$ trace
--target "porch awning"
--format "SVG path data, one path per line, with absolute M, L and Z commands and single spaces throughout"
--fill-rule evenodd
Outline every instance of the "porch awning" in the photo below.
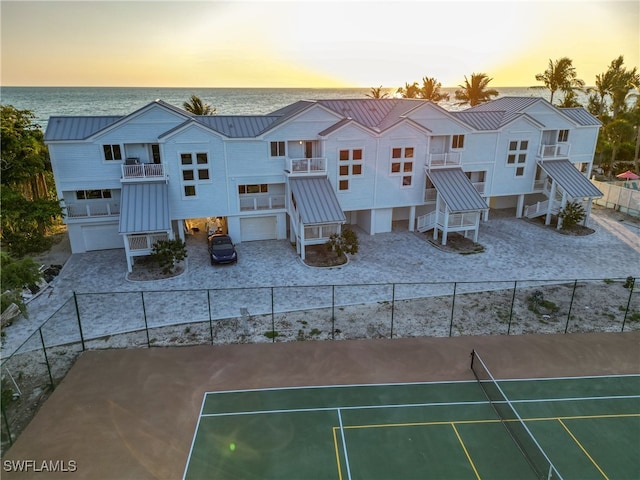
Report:
M 567 159 L 559 160 L 547 160 L 538 162 L 539 166 L 554 180 L 556 181 L 567 194 L 570 198 L 593 197 L 602 197 L 603 193 L 596 187 Z
M 121 194 L 121 208 L 119 230 L 120 234 L 145 233 L 171 230 L 171 222 L 169 210 L 168 185 L 164 183 L 138 183 L 136 184 L 123 184 Z
M 461 168 L 446 168 L 426 171 L 437 191 L 443 198 L 452 213 L 457 213 L 473 211 L 485 210 L 489 209 L 489 207 Z
M 300 215 L 303 224 L 308 225 L 338 223 L 345 223 L 346 219 L 333 188 L 326 177 L 302 177 L 300 178 L 289 178 L 290 186 L 296 202 L 296 208 Z

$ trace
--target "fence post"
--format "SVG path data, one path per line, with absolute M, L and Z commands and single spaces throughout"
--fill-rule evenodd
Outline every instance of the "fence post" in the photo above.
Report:
M 272 285 L 271 290 L 271 307 L 272 327 L 272 343 L 275 343 L 276 332 L 275 329 L 275 323 L 274 302 L 274 288 Z
M 73 295 L 75 306 L 76 313 L 78 322 L 80 336 L 81 338 L 82 350 L 85 351 L 85 345 L 82 327 L 77 298 L 76 292 L 74 290 Z
M 512 298 L 510 310 L 510 313 L 508 325 L 507 336 L 511 335 L 510 334 L 511 324 L 512 323 L 513 311 L 514 306 L 517 287 L 517 279 L 514 283 Z
M 393 283 L 392 286 L 392 292 L 391 313 L 391 329 L 390 338 L 393 339 L 394 318 L 395 295 L 395 283 Z
M 567 318 L 565 329 L 564 333 L 566 334 L 568 331 L 569 322 L 570 322 L 572 306 L 574 301 L 576 288 L 577 286 L 577 278 L 574 283 L 571 300 L 570 303 Z
M 634 278 L 631 281 L 629 298 L 628 299 L 627 305 L 625 311 L 624 319 L 623 320 L 621 332 L 624 332 L 624 328 L 626 324 L 626 320 L 628 315 L 632 297 L 636 280 L 638 279 Z
M 41 327 L 38 330 L 40 337 L 43 349 L 43 352 L 47 368 L 50 381 L 50 383 L 52 390 L 56 387 L 55 386 L 51 371 L 50 365 L 49 363 L 43 336 Z
M 141 299 L 142 303 L 143 315 L 147 340 L 147 345 L 149 349 L 150 347 L 150 340 L 148 326 L 146 314 L 146 309 L 144 299 L 144 291 L 141 291 Z
M 335 340 L 335 285 L 332 285 L 332 313 L 331 317 L 332 327 L 332 340 Z
M 4 420 L 6 430 L 10 446 L 14 445 L 13 444 L 13 441 L 11 432 L 10 427 L 4 406 L 1 406 L 2 415 Z
M 213 331 L 212 319 L 211 312 L 210 289 L 207 289 L 207 294 L 208 312 L 209 320 L 210 332 L 211 342 L 212 346 L 214 344 Z
M 457 282 L 454 282 L 454 286 L 452 298 L 452 305 L 450 323 L 449 337 L 453 336 L 452 335 L 452 332 L 454 316 L 455 300 L 456 296 Z

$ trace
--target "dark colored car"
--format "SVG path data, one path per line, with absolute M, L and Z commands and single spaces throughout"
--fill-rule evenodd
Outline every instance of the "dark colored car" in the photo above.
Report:
M 231 239 L 228 235 L 218 234 L 208 236 L 208 249 L 210 256 L 211 265 L 237 262 L 237 253 Z

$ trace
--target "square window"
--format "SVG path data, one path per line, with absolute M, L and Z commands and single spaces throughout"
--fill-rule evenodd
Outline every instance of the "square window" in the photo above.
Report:
M 260 187 L 260 192 L 263 193 L 268 193 L 268 184 L 261 184 Z
M 406 172 L 412 172 L 413 168 L 413 163 L 411 162 L 406 162 L 405 161 L 403 170 L 406 174 Z
M 244 185 L 240 185 L 239 184 L 238 189 L 239 194 L 245 194 L 246 192 L 246 186 Z
M 526 161 L 526 154 L 519 154 L 518 157 L 518 163 L 525 163 Z
M 399 173 L 401 169 L 401 163 L 399 162 L 393 162 L 391 165 L 391 172 L 394 173 Z
M 515 162 L 516 156 L 513 154 L 509 154 L 507 158 L 507 163 L 510 164 L 515 164 Z
M 194 180 L 194 171 L 192 170 L 183 170 L 182 172 L 183 180 L 186 181 L 190 181 Z
M 528 141 L 526 140 L 522 140 L 520 144 L 520 150 L 527 150 L 528 148 Z
M 78 200 L 85 199 L 86 199 L 86 194 L 84 190 L 82 191 L 76 191 L 76 197 Z
M 275 141 L 270 143 L 271 156 L 274 157 L 281 157 L 285 156 L 285 142 L 283 141 Z
M 453 135 L 452 140 L 452 144 L 451 144 L 453 149 L 462 149 L 464 146 L 464 135 Z
M 353 160 L 362 160 L 362 150 L 360 149 L 355 149 L 357 150 L 353 150 Z
M 413 147 L 409 147 L 405 149 L 405 158 L 413 158 L 414 154 L 414 149 Z
M 107 198 L 112 198 L 111 191 L 110 189 L 104 189 L 106 190 L 102 190 L 102 198 L 109 199 Z
M 516 141 L 510 141 L 509 146 L 509 150 L 512 151 L 518 150 L 518 142 Z
M 345 176 L 349 174 L 349 169 L 348 165 L 343 165 L 339 167 L 339 171 L 341 176 Z
M 188 165 L 192 164 L 192 157 L 190 153 L 185 153 L 181 154 L 181 164 L 184 165 Z
M 515 175 L 518 177 L 523 176 L 524 174 L 524 167 L 518 167 L 517 166 Z
M 410 186 L 412 182 L 412 176 L 403 176 L 402 186 Z
M 209 170 L 207 169 L 199 169 L 198 172 L 198 179 L 201 180 L 208 180 L 209 178 Z
M 401 153 L 402 149 L 400 148 L 393 148 L 392 151 L 392 158 L 401 158 Z
M 339 159 L 342 161 L 347 161 L 350 159 L 348 150 L 340 150 L 339 155 Z
M 340 180 L 339 185 L 339 189 L 342 190 L 348 190 L 349 186 L 349 181 L 347 180 Z
M 361 175 L 362 173 L 362 165 L 360 164 L 354 164 L 352 167 L 352 174 L 355 175 Z
M 185 196 L 195 196 L 196 194 L 196 190 L 194 185 L 186 185 L 188 186 L 184 186 L 184 192 Z
M 208 162 L 208 158 L 207 153 L 198 153 L 196 154 L 197 164 L 207 164 Z
M 558 133 L 558 142 L 567 142 L 568 140 L 569 130 L 559 130 Z

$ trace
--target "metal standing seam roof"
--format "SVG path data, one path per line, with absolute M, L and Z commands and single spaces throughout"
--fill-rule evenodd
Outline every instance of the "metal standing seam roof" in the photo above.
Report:
M 305 177 L 303 178 L 291 178 L 289 179 L 292 192 L 296 200 L 296 207 L 299 213 L 303 224 L 307 225 L 335 223 L 342 223 L 346 222 L 346 218 L 339 203 L 336 195 L 329 181 L 326 177 Z
M 270 127 L 275 122 L 281 118 L 280 116 L 242 115 L 227 116 L 211 115 L 209 116 L 198 116 L 195 120 L 230 138 L 252 138 L 257 136 Z
M 169 206 L 168 185 L 164 183 L 134 183 L 123 185 L 121 193 L 121 208 L 119 228 L 119 233 L 125 234 L 167 231 L 171 229 L 171 223 Z
M 51 116 L 48 122 L 44 138 L 45 141 L 65 141 L 82 140 L 122 119 L 124 116 Z
M 580 125 L 585 126 L 601 126 L 602 124 L 598 118 L 594 116 L 582 107 L 575 107 L 571 108 L 559 108 L 560 111 Z
M 603 193 L 596 187 L 568 160 L 563 159 L 561 160 L 547 160 L 537 162 L 540 166 L 553 180 L 557 181 L 560 186 L 571 198 L 594 197 L 602 197 Z
M 427 171 L 427 174 L 434 185 L 437 191 L 444 199 L 451 213 L 456 213 L 481 210 L 488 210 L 488 206 L 461 168 L 447 168 Z

